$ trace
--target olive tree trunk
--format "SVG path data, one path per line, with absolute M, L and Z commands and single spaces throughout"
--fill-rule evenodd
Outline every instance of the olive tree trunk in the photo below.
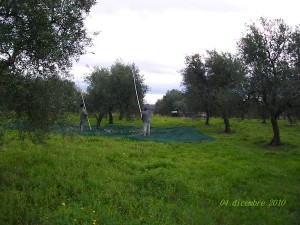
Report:
M 280 146 L 282 143 L 281 142 L 279 129 L 276 116 L 274 115 L 272 115 L 271 118 L 271 122 L 273 130 L 273 137 L 269 145 L 272 146 Z
M 226 133 L 230 133 L 231 132 L 229 119 L 227 113 L 223 113 L 223 115 L 222 115 L 225 127 L 224 133 L 225 132 Z

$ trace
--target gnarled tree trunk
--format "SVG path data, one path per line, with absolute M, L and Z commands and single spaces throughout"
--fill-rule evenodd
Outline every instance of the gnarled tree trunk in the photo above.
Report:
M 108 115 L 109 113 L 109 124 L 113 124 L 113 119 L 112 110 L 112 106 L 109 110 Z
M 275 115 L 272 115 L 271 118 L 271 122 L 273 130 L 273 137 L 269 145 L 272 146 L 278 146 L 282 145 L 280 138 L 279 128 L 278 126 L 277 119 Z
M 100 128 L 101 122 L 103 118 L 104 114 L 102 113 L 97 114 L 99 115 L 95 115 L 96 119 L 96 129 L 99 130 Z
M 209 125 L 209 123 L 210 115 L 208 109 L 206 112 L 206 118 L 205 125 Z
M 226 133 L 230 133 L 231 132 L 229 120 L 227 113 L 223 113 L 223 115 L 222 115 L 225 127 L 224 133 L 225 132 Z

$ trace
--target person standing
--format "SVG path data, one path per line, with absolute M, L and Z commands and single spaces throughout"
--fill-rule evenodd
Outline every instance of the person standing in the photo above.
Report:
M 149 135 L 150 135 L 150 115 L 147 107 L 145 106 L 144 105 L 144 109 L 141 114 L 142 120 L 144 124 L 143 129 L 143 134 L 144 136 Z
M 81 133 L 84 129 L 85 121 L 87 117 L 88 114 L 85 108 L 84 109 L 84 104 L 81 103 L 80 106 L 80 111 L 79 109 L 80 117 L 80 131 Z

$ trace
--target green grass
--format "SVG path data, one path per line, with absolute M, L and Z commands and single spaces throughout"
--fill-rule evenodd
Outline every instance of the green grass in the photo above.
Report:
M 246 224 L 279 224 L 299 224 L 300 218 L 300 125 L 289 126 L 287 121 L 279 121 L 282 140 L 285 144 L 278 148 L 265 147 L 272 137 L 271 123 L 263 124 L 256 120 L 231 120 L 233 133 L 229 135 L 221 133 L 224 128 L 221 119 L 212 119 L 210 126 L 204 126 L 204 121 L 181 118 L 152 117 L 152 126 L 194 125 L 205 134 L 212 136 L 216 141 L 195 143 L 159 143 L 106 138 L 99 135 L 91 136 L 68 136 L 52 135 L 50 141 L 45 145 L 36 145 L 29 141 L 19 141 L 16 132 L 7 131 L 4 144 L 0 148 L 0 224 L 126 224 L 130 225 L 139 224 L 205 224 Z M 232 202 L 253 201 L 265 201 L 266 206 L 232 206 Z M 282 206 L 268 206 L 273 200 L 281 200 Z M 131 125 L 141 125 L 139 121 L 133 121 Z M 127 125 L 130 123 L 115 121 L 120 124 Z

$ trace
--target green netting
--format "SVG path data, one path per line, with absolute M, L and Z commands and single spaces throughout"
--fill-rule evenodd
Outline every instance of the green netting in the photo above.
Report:
M 189 142 L 208 141 L 212 141 L 213 138 L 205 135 L 194 127 L 190 126 L 165 127 L 151 127 L 151 136 L 142 136 L 142 127 L 126 126 L 111 125 L 107 125 L 102 127 L 100 131 L 90 130 L 86 130 L 81 133 L 84 135 L 89 135 L 99 133 L 104 136 L 109 137 L 113 137 L 128 138 L 138 140 L 146 141 L 165 142 Z
M 79 127 L 75 125 L 66 125 L 66 124 L 62 126 L 57 125 L 53 127 L 53 132 L 63 134 L 73 134 L 88 135 L 92 135 L 99 134 L 107 137 L 118 138 L 127 138 L 137 140 L 147 141 L 164 142 L 191 142 L 208 141 L 212 141 L 213 138 L 205 135 L 192 126 L 183 126 L 161 127 L 151 127 L 151 136 L 142 136 L 142 127 L 129 126 L 111 125 L 107 125 L 98 130 L 93 126 L 89 130 L 89 126 L 85 126 L 85 130 L 79 134 Z M 12 125 L 8 128 L 12 129 L 16 129 L 16 125 Z

